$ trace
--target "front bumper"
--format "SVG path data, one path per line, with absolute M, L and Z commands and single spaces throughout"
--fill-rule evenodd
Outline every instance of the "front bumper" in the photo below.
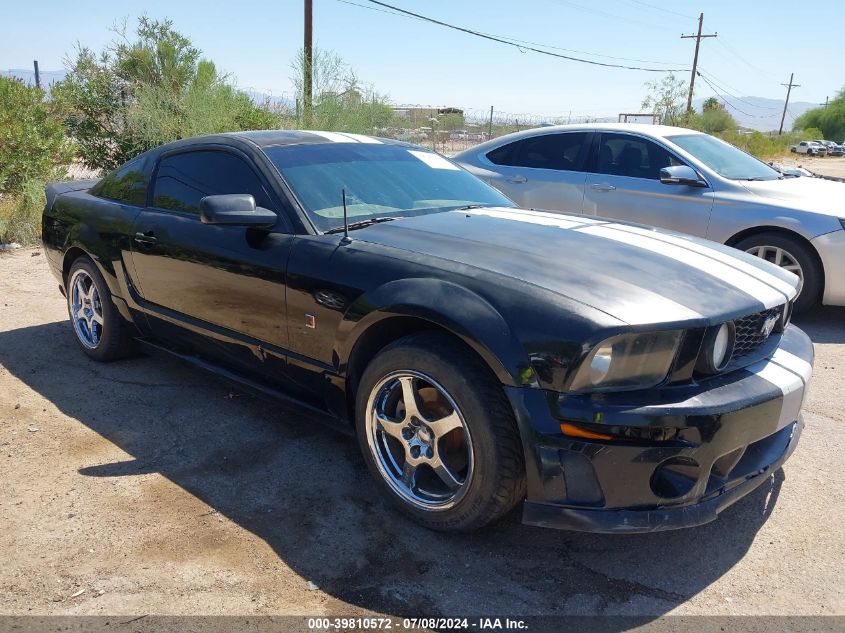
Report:
M 813 356 L 812 343 L 802 331 L 790 325 L 772 358 L 702 383 L 647 391 L 586 396 L 561 395 L 534 389 L 508 388 L 508 395 L 515 409 L 525 449 L 528 495 L 522 515 L 525 524 L 593 532 L 639 532 L 668 530 L 703 524 L 716 518 L 718 513 L 762 484 L 793 452 L 803 427 L 800 411 L 810 376 Z M 609 440 L 586 440 L 562 435 L 559 424 L 565 420 L 591 429 L 604 429 L 616 436 L 623 430 L 629 439 Z
M 845 305 L 845 230 L 837 230 L 817 237 L 811 240 L 822 261 L 825 278 L 825 285 L 822 299 L 822 303 L 826 305 L 836 305 L 841 306 Z

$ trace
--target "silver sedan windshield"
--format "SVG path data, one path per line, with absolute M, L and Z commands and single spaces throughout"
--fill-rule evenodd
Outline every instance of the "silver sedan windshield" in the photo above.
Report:
M 775 180 L 781 177 L 779 173 L 761 161 L 729 144 L 711 136 L 702 134 L 666 136 L 666 139 L 678 146 L 723 177 L 735 180 Z

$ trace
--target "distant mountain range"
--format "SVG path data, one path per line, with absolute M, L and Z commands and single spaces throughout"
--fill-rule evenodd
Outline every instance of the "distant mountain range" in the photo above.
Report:
M 749 96 L 737 98 L 731 97 L 730 103 L 720 100 L 724 107 L 742 127 L 766 132 L 778 129 L 783 106 L 783 100 Z M 808 110 L 819 107 L 818 103 L 794 101 L 789 104 L 784 125 L 785 129 L 790 130 L 795 119 Z M 49 92 L 49 85 L 63 79 L 68 72 L 64 70 L 42 70 L 40 73 L 42 86 Z M 34 70 L 25 69 L 0 70 L 0 76 L 16 77 L 29 84 L 35 84 Z M 260 102 L 270 95 L 251 90 L 245 90 L 255 102 Z M 270 97 L 271 103 L 283 103 L 290 108 L 294 104 L 288 99 Z M 700 111 L 704 98 L 693 100 L 694 107 Z
M 765 132 L 779 129 L 784 100 L 748 96 L 739 98 L 731 98 L 729 103 L 719 99 L 729 114 L 743 127 Z M 819 107 L 820 104 L 810 102 L 790 101 L 784 123 L 784 130 L 791 130 L 795 119 L 808 110 Z M 700 111 L 705 98 L 693 100 L 693 106 Z

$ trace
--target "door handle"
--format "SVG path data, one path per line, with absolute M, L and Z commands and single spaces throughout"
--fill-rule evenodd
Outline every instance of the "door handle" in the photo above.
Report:
M 607 183 L 595 183 L 590 185 L 592 189 L 599 191 L 606 192 L 612 191 L 616 189 L 616 187 Z
M 515 184 L 521 184 L 527 182 L 527 178 L 523 176 L 519 175 L 515 175 L 515 176 L 508 177 L 506 178 L 507 182 L 509 182 Z
M 157 243 L 157 240 L 152 230 L 144 232 L 136 232 L 134 236 L 134 241 L 142 245 L 147 246 L 151 246 Z

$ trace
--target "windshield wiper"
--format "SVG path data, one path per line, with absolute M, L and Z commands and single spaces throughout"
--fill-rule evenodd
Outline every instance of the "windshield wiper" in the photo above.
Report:
M 490 205 L 476 204 L 469 204 L 464 206 L 458 207 L 454 209 L 459 211 L 475 209 L 488 207 Z
M 400 219 L 396 217 L 378 217 L 351 223 L 346 227 L 342 226 L 333 228 L 324 232 L 327 234 L 331 234 L 344 232 L 347 229 L 351 231 L 380 223 Z

